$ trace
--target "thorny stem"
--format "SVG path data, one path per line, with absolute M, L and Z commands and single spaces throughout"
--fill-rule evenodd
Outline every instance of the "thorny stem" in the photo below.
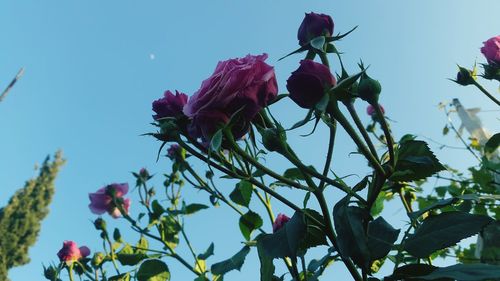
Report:
M 344 102 L 344 104 L 348 110 L 354 122 L 361 134 L 368 146 L 371 152 L 375 157 L 375 158 L 379 159 L 376 149 L 360 119 L 358 114 L 357 114 L 356 110 L 352 101 L 346 101 L 348 102 Z
M 394 150 L 394 141 L 391 134 L 389 127 L 379 104 L 377 103 L 373 105 L 375 109 L 376 113 L 380 120 L 380 123 L 386 139 L 388 151 L 389 151 L 390 162 L 393 169 L 395 168 L 396 164 L 396 160 Z

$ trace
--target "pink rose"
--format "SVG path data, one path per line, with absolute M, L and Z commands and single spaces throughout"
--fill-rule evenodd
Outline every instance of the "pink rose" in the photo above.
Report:
M 226 124 L 234 113 L 240 110 L 240 118 L 233 129 L 233 133 L 236 138 L 241 138 L 248 130 L 251 121 L 258 112 L 277 96 L 277 83 L 273 67 L 263 62 L 267 59 L 267 54 L 257 56 L 249 55 L 243 58 L 231 59 L 219 62 L 213 74 L 207 79 L 203 81 L 201 87 L 189 100 L 183 110 L 184 114 L 191 118 L 192 122 L 189 131 L 195 137 L 200 137 L 205 141 L 209 141 L 220 126 Z
M 298 36 L 299 44 L 302 46 L 306 45 L 311 40 L 319 36 L 333 36 L 334 23 L 331 17 L 327 15 L 323 14 L 317 14 L 312 12 L 310 13 L 306 13 L 304 18 L 298 30 Z
M 273 233 L 277 232 L 280 229 L 291 219 L 289 217 L 285 215 L 280 213 L 275 220 L 275 221 L 272 226 L 273 228 Z
M 57 254 L 61 262 L 71 262 L 79 260 L 86 257 L 90 254 L 90 250 L 87 246 L 83 246 L 79 248 L 78 247 L 76 243 L 72 241 L 64 241 L 63 243 L 63 247 L 61 248 Z
M 122 208 L 128 213 L 130 205 L 130 199 L 122 197 L 128 192 L 129 187 L 127 183 L 119 184 L 115 183 L 102 188 L 101 188 L 94 193 L 89 193 L 89 198 L 91 202 L 89 205 L 89 207 L 92 213 L 101 215 L 107 212 L 109 214 L 114 218 L 117 218 L 121 216 L 120 211 L 114 203 L 111 195 L 114 194 L 117 200 L 123 202 Z
M 493 63 L 500 64 L 500 35 L 498 35 L 498 36 L 490 38 L 485 42 L 483 42 L 484 45 L 481 49 L 481 51 L 489 63 Z

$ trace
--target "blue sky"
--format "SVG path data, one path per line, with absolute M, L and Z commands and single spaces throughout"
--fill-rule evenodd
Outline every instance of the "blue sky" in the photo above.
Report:
M 25 75 L 0 105 L 0 127 L 2 138 L 0 148 L 0 205 L 4 205 L 17 188 L 35 174 L 33 166 L 58 149 L 62 149 L 68 161 L 57 181 L 57 192 L 37 244 L 30 251 L 32 263 L 10 271 L 12 280 L 30 280 L 41 278 L 41 264 L 57 260 L 55 254 L 67 238 L 88 246 L 94 251 L 99 250 L 98 234 L 90 223 L 95 217 L 88 210 L 87 194 L 110 182 L 133 182 L 130 172 L 145 167 L 158 174 L 169 168 L 168 160 L 154 161 L 159 143 L 140 134 L 151 131 L 151 102 L 168 89 L 194 93 L 220 60 L 265 52 L 269 54 L 268 63 L 275 66 L 281 93 L 286 91 L 285 82 L 290 72 L 296 68 L 301 55 L 278 62 L 278 58 L 297 47 L 296 32 L 305 12 L 315 11 L 330 14 L 335 22 L 335 33 L 344 32 L 359 24 L 357 31 L 338 44 L 348 68 L 353 73 L 359 59 L 370 65 L 371 76 L 382 82 L 383 92 L 381 98 L 397 136 L 412 133 L 450 144 L 458 144 L 453 137 L 440 137 L 446 119 L 436 104 L 458 97 L 466 107 L 480 107 L 484 110 L 495 108 L 487 99 L 472 88 L 460 87 L 445 79 L 455 75 L 457 63 L 467 66 L 483 61 L 479 49 L 485 40 L 500 33 L 500 4 L 497 0 L 475 1 L 330 1 L 132 1 L 38 1 L 1 1 L 0 6 L 0 29 L 2 36 L 0 51 L 0 88 L 6 86 L 21 66 L 26 68 Z M 216 255 L 212 262 L 227 258 L 239 249 L 242 238 L 237 226 L 237 218 L 223 207 L 201 213 L 187 220 L 188 231 L 195 236 L 193 245 L 202 252 L 213 240 L 216 244 Z M 355 156 L 347 156 L 355 147 L 341 132 L 335 152 L 334 168 L 341 175 L 366 173 L 363 162 Z M 294 137 L 293 143 L 306 162 L 318 164 L 323 160 L 325 131 L 321 128 L 313 138 Z M 286 124 L 298 120 L 306 113 L 287 101 L 272 109 Z M 474 161 L 462 151 L 435 151 L 444 161 L 463 168 Z M 255 280 L 258 265 L 254 254 L 240 273 L 229 273 L 228 280 Z M 193 278 L 174 261 L 168 261 L 175 281 Z M 498 112 L 484 112 L 479 115 L 488 128 L 498 128 Z M 205 195 L 187 191 L 187 202 L 209 203 Z M 400 223 L 404 220 L 397 208 L 386 213 Z M 334 265 L 327 275 L 346 274 L 340 266 Z M 284 162 L 277 159 L 274 167 L 285 170 Z M 298 203 L 301 199 L 298 195 L 283 191 Z M 487 83 L 487 87 L 496 92 L 497 85 Z M 291 212 L 278 204 L 276 211 Z M 364 112 L 365 104 L 358 104 L 359 111 Z M 340 195 L 331 193 L 332 203 Z M 136 239 L 134 234 L 126 233 L 127 238 Z M 338 70 L 338 63 L 333 62 L 333 71 Z

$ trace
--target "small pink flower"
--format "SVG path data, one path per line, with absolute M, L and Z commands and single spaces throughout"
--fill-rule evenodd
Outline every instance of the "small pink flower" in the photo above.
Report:
M 71 262 L 79 260 L 86 257 L 90 254 L 90 250 L 88 247 L 84 246 L 78 248 L 77 244 L 73 241 L 63 241 L 63 247 L 61 248 L 57 254 L 61 262 Z
M 492 62 L 499 64 L 500 64 L 500 35 L 493 37 L 482 43 L 485 45 L 481 48 L 481 50 L 482 54 L 483 54 L 490 64 Z
M 376 114 L 375 109 L 372 105 L 368 105 L 367 110 L 366 110 L 368 115 L 373 117 L 374 114 Z M 384 115 L 385 113 L 385 111 L 382 105 L 379 105 L 381 110 Z
M 173 158 L 175 158 L 176 154 L 182 149 L 178 144 L 172 144 L 167 151 L 167 153 L 168 157 Z
M 127 183 L 119 184 L 115 183 L 102 188 L 101 188 L 94 193 L 89 193 L 89 198 L 91 202 L 89 205 L 89 207 L 92 213 L 100 215 L 106 213 L 110 214 L 113 218 L 117 218 L 121 216 L 120 211 L 114 203 L 112 197 L 113 193 L 118 201 L 123 200 L 123 208 L 127 214 L 130 206 L 130 199 L 122 197 L 128 192 L 129 187 Z
M 273 228 L 273 233 L 277 232 L 280 229 L 291 219 L 289 217 L 285 215 L 280 213 L 275 220 L 275 221 L 272 226 Z

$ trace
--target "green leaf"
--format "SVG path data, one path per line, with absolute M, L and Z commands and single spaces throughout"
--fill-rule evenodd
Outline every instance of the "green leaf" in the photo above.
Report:
M 426 258 L 434 252 L 454 245 L 461 240 L 477 233 L 485 226 L 493 220 L 490 217 L 459 212 L 444 212 L 438 215 L 426 218 L 413 235 L 408 238 L 404 243 L 404 249 L 414 256 L 420 258 Z
M 280 229 L 275 233 L 262 235 L 261 241 L 263 249 L 268 256 L 272 258 L 296 257 L 299 246 L 302 240 L 306 235 L 307 227 L 303 213 L 299 212 L 295 212 L 291 219 Z
M 188 205 L 183 208 L 184 209 L 184 213 L 187 215 L 193 214 L 201 210 L 209 208 L 209 207 L 203 204 L 193 203 Z
M 159 200 L 153 200 L 152 203 L 152 210 L 154 215 L 158 218 L 165 212 L 165 210 L 158 201 Z
M 266 253 L 263 245 L 260 238 L 264 237 L 263 236 L 262 234 L 256 238 L 257 242 L 257 248 L 260 264 L 260 280 L 263 281 L 273 281 L 274 271 L 275 273 L 275 267 L 273 263 L 273 258 L 269 257 Z
M 379 217 L 368 224 L 368 249 L 369 247 L 371 261 L 377 260 L 385 257 L 389 253 L 398 237 L 400 230 L 398 229 L 394 229 L 386 220 L 381 217 Z
M 200 260 L 204 260 L 208 259 L 208 257 L 212 256 L 214 253 L 214 243 L 212 242 L 208 248 L 204 253 L 198 255 L 197 258 Z
M 367 215 L 365 211 L 359 207 L 349 206 L 349 197 L 345 197 L 336 204 L 333 211 L 334 223 L 338 236 L 339 249 L 342 254 L 351 258 L 359 266 L 367 270 L 369 267 L 370 252 L 369 251 L 367 238 L 365 235 L 364 226 L 364 220 L 366 219 Z
M 391 281 L 408 280 L 423 281 L 419 277 L 433 272 L 437 267 L 431 265 L 423 264 L 409 264 L 404 266 L 397 268 L 391 276 L 385 278 L 384 280 Z M 445 281 L 440 279 L 440 281 Z M 452 279 L 448 281 L 453 281 Z
M 408 214 L 410 218 L 415 219 L 416 219 L 425 213 L 431 210 L 442 208 L 453 204 L 460 200 L 456 198 L 448 198 L 446 199 L 440 200 L 422 209 Z
M 326 238 L 325 229 L 325 224 L 323 216 L 316 211 L 311 209 L 305 209 L 304 212 L 313 217 L 315 220 L 310 219 L 308 216 L 304 216 L 305 221 L 307 228 L 305 237 L 300 245 L 300 249 L 304 250 L 321 245 L 328 245 Z
M 220 149 L 222 142 L 222 138 L 223 134 L 222 133 L 222 129 L 220 129 L 213 135 L 211 140 L 210 143 L 210 147 L 211 151 L 218 152 Z
M 243 180 L 236 184 L 235 189 L 231 192 L 229 196 L 230 198 L 233 202 L 242 206 L 248 207 L 251 200 L 252 193 L 253 189 L 253 185 L 250 182 Z
M 484 151 L 486 154 L 493 153 L 500 145 L 500 133 L 497 133 L 491 137 L 486 143 L 484 147 Z
M 395 181 L 412 181 L 426 178 L 440 171 L 445 169 L 429 148 L 426 142 L 414 140 L 406 140 L 400 143 L 396 156 L 397 160 L 394 173 L 391 175 L 390 180 Z
M 454 280 L 467 281 L 473 281 L 497 279 L 500 277 L 500 266 L 485 264 L 478 263 L 476 264 L 458 264 L 451 266 L 436 269 L 429 274 L 424 276 L 420 276 L 419 278 L 427 280 L 434 280 L 440 278 L 450 278 Z
M 324 52 L 323 48 L 326 41 L 326 38 L 323 36 L 319 36 L 315 38 L 314 38 L 309 42 L 310 46 L 320 51 L 320 52 Z
M 170 274 L 168 266 L 162 261 L 155 259 L 151 259 L 153 260 L 148 260 L 141 264 L 136 276 L 138 281 L 165 281 L 170 280 Z
M 299 168 L 293 167 L 295 168 L 290 168 L 284 171 L 283 177 L 287 178 L 291 180 L 305 180 L 305 178 L 303 174 L 300 170 Z M 308 166 L 309 169 L 315 170 L 314 166 Z
M 123 265 L 127 265 L 131 266 L 139 264 L 142 260 L 146 259 L 149 257 L 147 255 L 141 252 L 135 252 L 133 248 L 128 244 L 126 244 L 116 255 L 119 262 Z
M 119 229 L 117 228 L 115 228 L 113 232 L 113 239 L 117 242 L 122 242 L 122 237 Z
M 162 238 L 163 241 L 167 242 L 167 243 L 171 248 L 175 248 L 177 245 L 179 241 L 178 234 L 180 230 L 180 227 L 178 223 L 172 217 L 168 216 L 164 216 L 161 220 L 160 227 Z
M 261 217 L 256 213 L 252 211 L 248 211 L 247 213 L 240 217 L 239 222 L 239 226 L 242 233 L 246 240 L 250 240 L 251 239 L 251 235 L 253 231 L 259 228 L 263 225 L 263 221 Z
M 370 214 L 373 216 L 378 216 L 383 210 L 384 206 L 384 202 L 386 199 L 386 193 L 385 191 L 381 191 L 378 195 L 370 211 Z
M 235 270 L 235 269 L 239 271 L 241 268 L 244 262 L 246 257 L 250 251 L 250 247 L 248 246 L 244 246 L 240 251 L 230 258 L 226 260 L 216 263 L 211 266 L 211 272 L 215 275 L 223 275 L 230 271 Z

